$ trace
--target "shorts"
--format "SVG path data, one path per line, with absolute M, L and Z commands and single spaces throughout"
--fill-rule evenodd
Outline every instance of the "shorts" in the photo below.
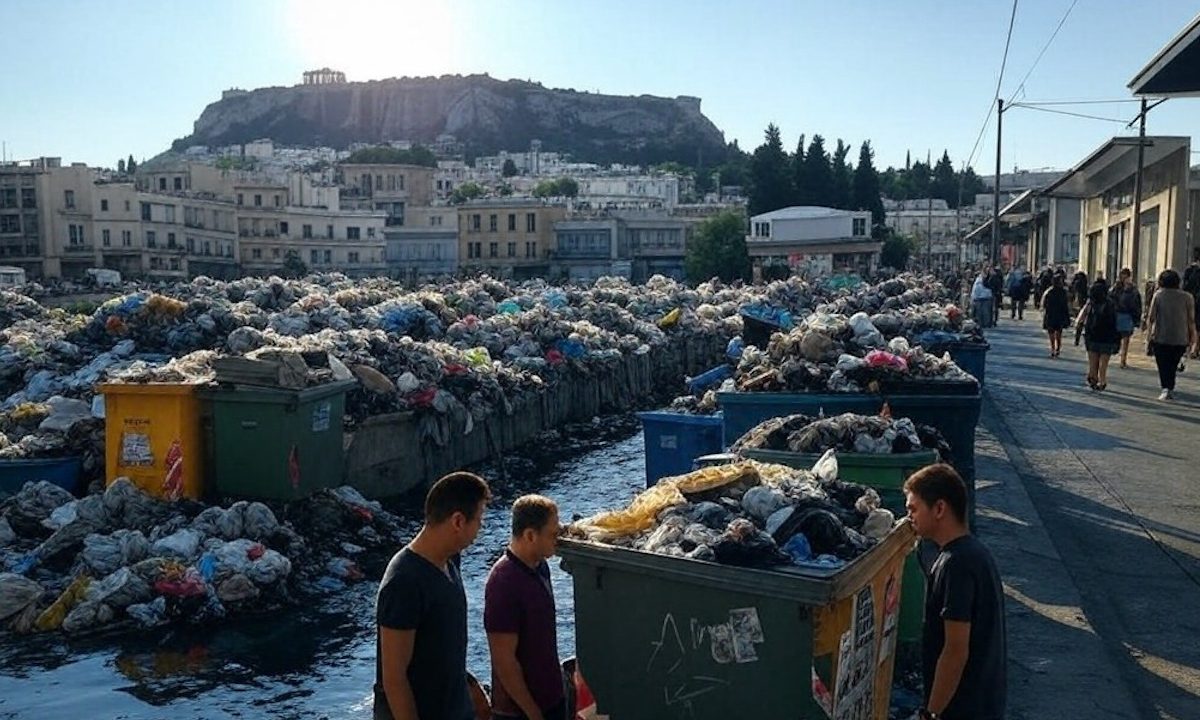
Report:
M 1087 351 L 1101 354 L 1114 355 L 1118 353 L 1120 347 L 1119 343 L 1108 343 L 1104 342 L 1087 340 L 1085 344 Z
M 1133 315 L 1126 313 L 1117 313 L 1116 318 L 1116 325 L 1118 333 L 1123 337 L 1129 337 L 1133 334 L 1135 325 Z

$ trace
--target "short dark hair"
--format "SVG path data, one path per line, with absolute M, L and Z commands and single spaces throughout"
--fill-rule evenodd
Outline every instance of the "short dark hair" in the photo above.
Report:
M 954 468 L 944 463 L 937 463 L 923 467 L 912 474 L 905 482 L 903 488 L 905 492 L 915 495 L 931 506 L 940 500 L 945 501 L 960 522 L 966 522 L 967 498 L 967 486 Z
M 1179 273 L 1172 269 L 1166 269 L 1159 274 L 1158 281 L 1158 285 L 1163 288 L 1172 289 L 1178 289 L 1181 283 L 1181 279 Z
M 456 512 L 460 512 L 471 522 L 478 516 L 480 503 L 491 499 L 490 489 L 485 481 L 476 474 L 465 472 L 453 472 L 441 478 L 430 488 L 425 501 L 425 519 L 427 523 L 438 524 L 447 520 Z
M 1106 300 L 1108 296 L 1109 288 L 1108 283 L 1101 278 L 1096 280 L 1091 286 L 1089 290 L 1088 296 L 1091 301 L 1098 304 Z
M 550 520 L 551 516 L 557 514 L 557 506 L 553 500 L 541 495 L 532 494 L 519 497 L 514 503 L 512 509 L 512 537 L 519 537 L 527 529 L 538 531 L 542 530 Z
M 1132 270 L 1129 268 L 1122 268 L 1119 273 L 1119 277 L 1132 277 Z

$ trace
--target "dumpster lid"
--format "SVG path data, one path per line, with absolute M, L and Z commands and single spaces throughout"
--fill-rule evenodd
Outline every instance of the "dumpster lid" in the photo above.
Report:
M 208 385 L 210 381 L 197 379 L 189 382 L 166 383 L 162 382 L 138 383 L 103 383 L 96 386 L 95 390 L 101 394 L 154 395 L 190 395 L 194 393 L 200 388 Z
M 663 411 L 637 412 L 637 417 L 644 422 L 663 422 L 679 424 L 704 425 L 709 426 L 723 423 L 723 416 L 720 412 L 710 415 L 704 415 Z

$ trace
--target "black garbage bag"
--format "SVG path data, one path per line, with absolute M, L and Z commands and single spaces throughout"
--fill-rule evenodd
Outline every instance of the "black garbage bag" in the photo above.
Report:
M 767 568 L 792 562 L 790 557 L 782 552 L 770 535 L 755 527 L 749 520 L 738 518 L 731 522 L 717 542 L 712 546 L 717 562 L 728 565 L 753 568 Z

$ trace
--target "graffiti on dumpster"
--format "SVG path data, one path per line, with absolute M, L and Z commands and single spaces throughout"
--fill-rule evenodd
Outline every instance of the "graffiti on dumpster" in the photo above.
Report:
M 756 662 L 758 658 L 755 646 L 765 640 L 756 607 L 731 609 L 726 622 L 709 625 L 691 617 L 685 628 L 685 637 L 672 613 L 665 614 L 658 639 L 649 643 L 653 649 L 646 667 L 647 675 L 661 673 L 664 681 L 663 687 L 664 705 L 679 709 L 681 717 L 691 716 L 693 712 L 692 704 L 694 700 L 728 685 L 728 680 L 692 671 L 691 665 L 701 665 L 707 662 L 706 655 L 719 664 Z

